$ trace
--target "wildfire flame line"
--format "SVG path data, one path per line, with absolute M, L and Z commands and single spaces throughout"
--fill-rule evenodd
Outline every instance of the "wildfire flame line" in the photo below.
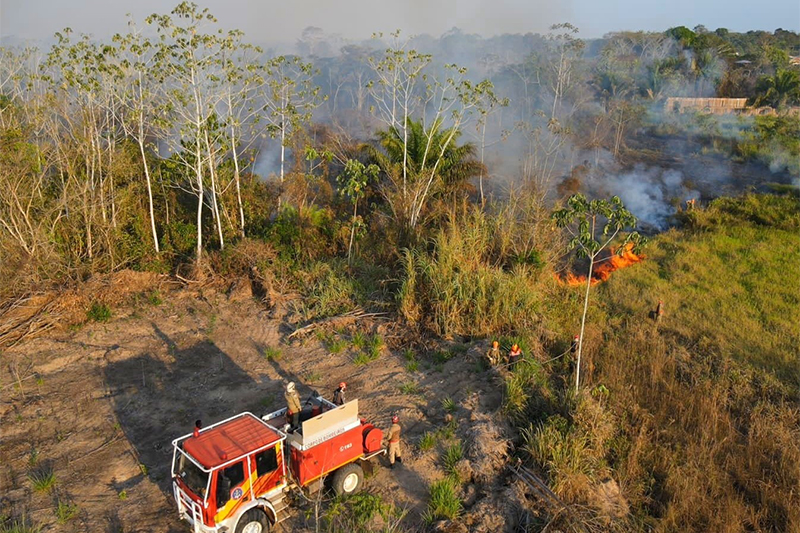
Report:
M 610 257 L 595 265 L 592 272 L 591 286 L 608 280 L 612 272 L 632 265 L 643 261 L 645 256 L 636 254 L 632 252 L 633 245 L 628 243 L 622 253 L 618 255 L 616 249 L 612 248 Z M 560 283 L 569 286 L 576 286 L 585 284 L 586 280 L 586 276 L 578 276 L 570 272 L 563 277 L 556 276 Z

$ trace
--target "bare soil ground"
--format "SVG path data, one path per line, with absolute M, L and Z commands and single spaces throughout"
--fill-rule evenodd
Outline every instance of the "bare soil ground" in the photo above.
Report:
M 456 401 L 457 436 L 463 440 L 473 479 L 465 484 L 466 512 L 458 527 L 478 531 L 501 531 L 512 527 L 515 512 L 509 505 L 515 498 L 501 466 L 506 455 L 503 420 L 498 412 L 502 399 L 502 381 L 494 370 L 483 371 L 475 364 L 484 345 L 476 345 L 442 365 L 429 365 L 421 352 L 418 371 L 407 371 L 403 340 L 390 322 L 361 322 L 354 327 L 365 333 L 378 332 L 387 340 L 379 359 L 360 366 L 352 362 L 357 352 L 350 344 L 335 355 L 314 334 L 295 342 L 287 337 L 295 329 L 253 297 L 246 281 L 227 293 L 214 287 L 170 289 L 163 279 L 138 277 L 130 272 L 123 285 L 103 284 L 108 295 L 131 295 L 112 308 L 113 318 L 106 323 L 90 322 L 69 328 L 57 327 L 1 352 L 0 395 L 0 517 L 26 517 L 28 522 L 44 526 L 44 531 L 155 532 L 189 531 L 178 519 L 170 488 L 171 440 L 190 431 L 196 418 L 210 423 L 247 410 L 260 415 L 283 406 L 282 389 L 288 379 L 296 382 L 302 395 L 317 390 L 329 397 L 339 381 L 347 381 L 349 398 L 359 398 L 362 415 L 379 426 L 388 426 L 391 413 L 399 412 L 404 428 L 404 465 L 389 471 L 383 458 L 365 488 L 409 511 L 404 523 L 411 529 L 420 528 L 430 483 L 443 476 L 440 447 L 422 453 L 415 444 L 423 433 L 445 425 L 444 397 Z M 300 509 L 277 529 L 282 531 L 313 530 L 313 524 Z M 74 306 L 62 322 L 77 324 L 86 318 L 86 306 L 96 288 L 75 298 L 84 304 Z M 35 491 L 30 474 L 51 470 L 57 481 L 49 491 Z M 65 521 L 57 518 L 58 501 L 77 510 L 76 516 Z M 483 434 L 503 441 L 494 450 L 479 442 Z M 264 356 L 267 347 L 280 349 L 280 357 L 270 359 Z M 402 384 L 417 383 L 417 394 L 403 393 Z M 158 298 L 145 296 L 158 287 Z

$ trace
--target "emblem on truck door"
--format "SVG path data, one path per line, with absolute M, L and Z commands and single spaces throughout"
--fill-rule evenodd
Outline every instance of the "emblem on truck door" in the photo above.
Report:
M 231 495 L 231 499 L 236 500 L 240 499 L 242 497 L 243 493 L 242 489 L 239 486 L 232 491 Z

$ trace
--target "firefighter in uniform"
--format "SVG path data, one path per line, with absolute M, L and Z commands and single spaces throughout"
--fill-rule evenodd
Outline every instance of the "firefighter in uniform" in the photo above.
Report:
M 501 355 L 500 351 L 499 342 L 496 340 L 494 340 L 490 349 L 486 353 L 486 359 L 489 365 L 493 367 L 499 364 L 501 359 Z
M 344 390 L 345 392 L 347 386 L 345 382 L 340 382 L 338 388 L 334 390 L 332 403 L 338 406 L 342 405 L 346 402 L 345 397 Z
M 302 409 L 300 399 L 295 386 L 294 382 L 289 382 L 286 387 L 285 397 L 287 404 L 287 418 L 291 419 L 289 432 L 293 431 L 299 427 L 299 417 Z
M 394 468 L 395 459 L 398 463 L 402 463 L 400 444 L 400 439 L 401 427 L 399 424 L 399 417 L 395 414 L 392 418 L 392 425 L 388 433 L 388 451 L 390 466 L 390 468 Z
M 576 362 L 577 355 L 580 342 L 580 336 L 577 334 L 575 334 L 572 340 L 569 351 L 570 353 L 569 361 L 568 362 L 569 370 L 571 373 L 574 369 Z
M 515 367 L 518 362 L 523 356 L 522 350 L 520 349 L 519 345 L 515 343 L 509 352 L 508 357 L 508 363 L 509 369 L 513 371 Z

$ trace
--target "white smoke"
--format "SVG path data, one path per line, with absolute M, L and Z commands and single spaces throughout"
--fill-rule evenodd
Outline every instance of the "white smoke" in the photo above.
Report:
M 664 230 L 669 226 L 671 217 L 675 214 L 677 207 L 683 205 L 689 199 L 699 199 L 701 193 L 686 186 L 684 175 L 680 171 L 672 169 L 663 169 L 641 165 L 636 165 L 633 170 L 617 175 L 609 175 L 601 178 L 602 188 L 608 194 L 619 196 L 626 208 L 638 218 L 641 224 L 660 230 Z

